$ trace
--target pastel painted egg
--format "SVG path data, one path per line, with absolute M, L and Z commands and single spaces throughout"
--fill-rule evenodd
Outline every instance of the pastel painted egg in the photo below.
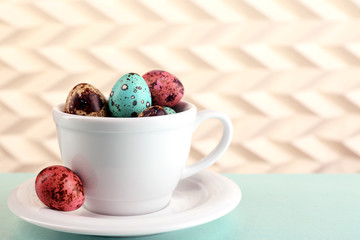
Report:
M 100 117 L 104 117 L 108 115 L 108 105 L 106 99 L 102 93 L 96 88 L 92 85 L 87 83 L 80 83 L 75 86 L 70 92 L 67 97 L 65 105 L 65 113 L 70 113 L 70 114 L 90 116 Z
M 43 169 L 37 176 L 35 182 L 35 187 L 36 193 L 39 198 L 44 204 L 50 208 L 63 211 L 71 211 L 75 210 L 79 208 L 83 205 L 85 199 L 85 195 L 83 185 L 79 177 L 71 170 L 63 166 L 58 165 L 54 165 Z
M 143 111 L 151 106 L 152 104 L 151 94 L 148 86 L 143 78 L 139 75 L 135 73 L 129 73 L 122 76 L 115 84 L 112 89 L 109 99 L 109 109 L 112 115 L 116 117 L 136 117 Z
M 184 94 L 184 88 L 182 83 L 176 77 L 169 73 L 165 71 L 159 70 L 154 70 L 142 75 L 148 85 L 152 96 L 153 105 L 156 105 L 172 107 L 176 105 L 180 101 Z
M 168 115 L 172 114 L 176 114 L 176 111 L 173 109 L 169 107 L 163 107 L 165 111 L 166 111 Z
M 158 116 L 167 115 L 167 113 L 163 107 L 159 106 L 156 105 L 144 110 L 144 111 L 140 113 L 138 117 L 145 117 Z

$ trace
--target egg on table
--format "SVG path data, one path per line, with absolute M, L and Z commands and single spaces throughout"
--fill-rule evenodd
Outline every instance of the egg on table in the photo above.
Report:
M 139 75 L 135 73 L 128 73 L 124 75 L 116 82 L 111 91 L 108 104 L 109 104 L 109 109 L 113 117 L 137 117 L 139 113 L 150 107 L 152 105 L 151 94 L 148 86 L 143 78 Z
M 79 177 L 70 169 L 66 167 L 59 165 L 55 165 L 43 169 L 37 176 L 35 182 L 35 190 L 37 195 L 41 201 L 43 203 L 50 208 L 63 211 L 71 211 L 75 210 L 79 208 L 83 205 L 85 199 L 85 195 L 83 185 Z
M 144 74 L 143 77 L 148 85 L 152 96 L 152 101 L 153 105 L 156 105 L 172 107 L 176 105 L 180 101 L 184 94 L 184 88 L 182 83 L 176 77 L 169 73 L 165 71 L 159 70 L 154 70 Z
M 108 105 L 106 99 L 102 93 L 96 88 L 92 85 L 87 83 L 80 83 L 75 86 L 70 92 L 66 100 L 65 107 L 65 113 L 80 115 L 100 117 L 104 117 L 108 115 Z

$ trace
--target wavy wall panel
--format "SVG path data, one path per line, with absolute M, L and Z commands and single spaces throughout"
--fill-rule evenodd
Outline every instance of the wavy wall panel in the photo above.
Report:
M 360 52 L 360 2 L 347 0 L 320 1 L 300 0 L 289 1 L 285 0 L 256 1 L 246 0 L 198 0 L 144 1 L 74 0 L 70 1 L 40 0 L 0 1 L 0 172 L 38 171 L 47 165 L 61 163 L 51 111 L 52 106 L 64 101 L 69 90 L 78 82 L 89 82 L 107 94 L 118 77 L 127 72 L 143 73 L 152 69 L 165 69 L 177 75 L 186 87 L 186 100 L 191 101 L 201 109 L 215 109 L 225 111 L 231 118 L 234 125 L 234 136 L 230 149 L 211 169 L 222 172 L 257 173 L 360 172 Z M 200 158 L 210 151 L 220 136 L 218 122 L 208 121 L 195 134 L 189 163 Z

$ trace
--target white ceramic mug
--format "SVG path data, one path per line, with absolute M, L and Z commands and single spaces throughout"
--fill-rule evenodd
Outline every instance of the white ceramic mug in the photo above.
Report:
M 196 108 L 192 103 L 180 102 L 175 108 L 176 114 L 152 117 L 134 118 L 93 117 L 81 116 L 64 113 L 64 104 L 53 108 L 53 117 L 56 124 L 59 144 L 62 158 L 64 165 L 70 168 L 78 174 L 83 182 L 85 190 L 85 201 L 84 206 L 90 211 L 102 214 L 113 215 L 136 215 L 154 212 L 163 208 L 169 203 L 172 193 L 180 180 L 190 176 L 212 165 L 226 150 L 230 143 L 232 135 L 232 125 L 228 116 L 218 111 L 205 110 L 197 112 Z M 223 134 L 221 140 L 210 154 L 190 166 L 185 166 L 190 152 L 192 133 L 203 120 L 214 118 L 221 120 L 223 127 Z

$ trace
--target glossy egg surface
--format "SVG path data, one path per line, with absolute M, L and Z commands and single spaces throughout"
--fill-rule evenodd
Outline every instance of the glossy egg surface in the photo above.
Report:
M 78 115 L 91 116 L 100 117 L 104 117 L 108 115 L 107 104 L 106 98 L 104 96 L 99 90 L 92 85 L 87 83 L 80 83 L 75 86 L 70 92 L 66 100 L 65 107 L 65 112 L 68 113 Z
M 109 109 L 113 117 L 137 117 L 139 113 L 140 113 L 152 105 L 151 94 L 148 86 L 143 78 L 139 75 L 135 73 L 129 73 L 122 76 L 114 85 L 110 94 L 109 101 Z
M 145 117 L 158 116 L 167 115 L 167 113 L 163 107 L 159 106 L 156 105 L 144 110 L 144 111 L 140 113 L 138 117 Z
M 163 107 L 165 111 L 166 111 L 168 115 L 172 114 L 176 114 L 176 111 L 173 109 L 169 107 Z
M 83 185 L 79 177 L 71 170 L 63 166 L 58 165 L 54 165 L 43 169 L 37 176 L 35 182 L 35 190 L 37 195 L 41 201 L 47 206 L 52 209 L 63 211 L 71 211 L 75 210 L 79 208 L 83 205 L 85 199 L 85 195 Z
M 156 105 L 172 107 L 176 105 L 180 101 L 184 94 L 184 89 L 183 85 L 178 78 L 171 74 L 165 71 L 159 70 L 154 70 L 142 75 L 148 85 L 152 96 L 153 105 Z

